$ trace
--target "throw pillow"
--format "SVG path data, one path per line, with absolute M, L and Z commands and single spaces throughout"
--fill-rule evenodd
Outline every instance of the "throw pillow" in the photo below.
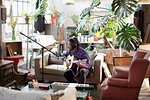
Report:
M 94 65 L 93 67 L 95 56 L 96 58 L 96 51 L 87 51 L 88 54 L 90 58 L 90 73 L 93 73 L 94 71 Z
M 57 100 L 62 96 L 64 95 L 64 90 L 59 90 L 59 91 L 52 93 L 50 93 L 51 97 L 51 100 Z
M 57 58 L 54 54 L 50 54 L 49 57 L 49 64 L 57 64 L 62 65 L 63 64 L 62 57 L 58 57 L 58 60 Z

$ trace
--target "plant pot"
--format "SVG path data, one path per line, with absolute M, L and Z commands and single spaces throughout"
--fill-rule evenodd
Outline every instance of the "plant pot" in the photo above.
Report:
M 25 22 L 28 23 L 29 23 L 30 18 L 25 18 Z

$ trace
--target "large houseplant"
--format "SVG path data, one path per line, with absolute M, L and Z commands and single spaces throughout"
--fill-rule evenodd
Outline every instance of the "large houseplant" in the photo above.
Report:
M 126 50 L 131 51 L 135 49 L 135 45 L 132 44 L 138 44 L 137 38 L 138 39 L 140 38 L 138 33 L 139 33 L 135 26 L 131 26 L 133 25 L 129 23 L 125 23 L 124 19 L 126 18 L 134 12 L 134 8 L 135 9 L 138 2 L 135 0 L 113 0 L 112 4 L 111 5 L 112 9 L 110 9 L 99 7 L 101 3 L 100 0 L 93 0 L 93 1 L 90 6 L 86 8 L 81 12 L 80 17 L 81 20 L 78 26 L 77 30 L 80 30 L 85 27 L 86 24 L 89 19 L 97 19 L 97 20 L 94 24 L 93 22 L 92 32 L 96 32 L 102 30 L 104 30 L 101 32 L 106 34 L 104 34 L 106 37 L 111 36 L 113 39 L 115 34 L 117 35 L 116 38 L 118 42 L 117 42 L 122 48 Z M 93 13 L 93 8 L 102 9 L 108 10 L 112 12 L 111 14 L 107 14 L 103 16 L 95 15 Z M 130 37 L 131 40 L 126 39 L 126 37 Z M 121 37 L 122 39 L 118 38 Z

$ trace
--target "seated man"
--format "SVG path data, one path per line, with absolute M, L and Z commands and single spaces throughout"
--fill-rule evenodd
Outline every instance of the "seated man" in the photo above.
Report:
M 89 56 L 85 50 L 83 48 L 79 47 L 79 40 L 78 42 L 77 38 L 73 37 L 74 38 L 70 38 L 67 43 L 68 50 L 63 54 L 63 58 L 62 60 L 66 62 L 67 69 L 66 69 L 64 73 L 64 77 L 70 82 L 72 83 L 76 83 L 76 80 L 75 82 L 74 77 L 80 77 L 80 81 L 79 82 L 80 84 L 84 84 L 86 82 L 86 78 L 89 72 L 90 65 L 90 61 Z M 69 59 L 69 55 L 73 57 L 74 58 L 70 63 Z M 72 65 L 71 68 L 68 68 L 69 65 Z M 73 61 L 76 60 L 76 62 Z

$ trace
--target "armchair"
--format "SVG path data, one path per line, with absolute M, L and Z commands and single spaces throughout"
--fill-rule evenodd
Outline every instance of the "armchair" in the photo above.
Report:
M 138 100 L 138 97 L 141 86 L 144 79 L 145 74 L 149 64 L 149 62 L 146 58 L 147 55 L 142 56 L 142 57 L 137 55 L 141 54 L 138 51 L 133 58 L 133 59 L 130 64 L 129 69 L 130 70 L 120 69 L 115 69 L 113 74 L 111 78 L 109 78 L 102 83 L 101 88 L 101 97 L 102 99 L 113 100 Z
M 149 52 L 137 51 L 134 56 L 130 56 L 118 57 L 113 57 L 113 69 L 118 68 L 125 69 L 129 69 L 129 64 L 130 66 L 131 61 L 137 58 L 144 58 L 145 56 L 145 59 L 149 59 L 147 58 L 150 57 L 150 53 Z M 150 76 L 150 66 L 149 66 L 146 72 L 145 77 L 145 78 L 149 78 Z

